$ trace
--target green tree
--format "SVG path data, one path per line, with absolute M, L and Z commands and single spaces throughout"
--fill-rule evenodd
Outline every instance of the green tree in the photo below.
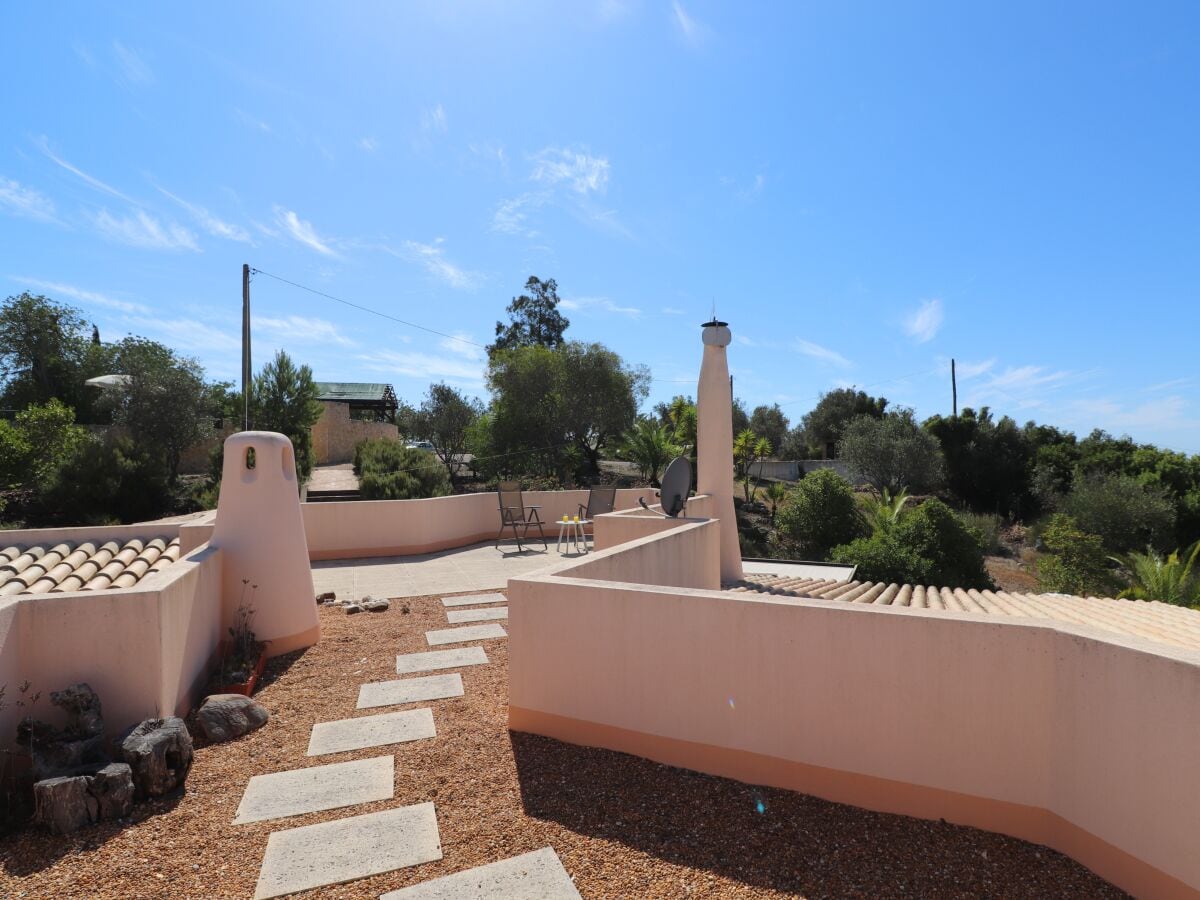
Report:
M 495 342 L 488 347 L 489 354 L 499 350 L 510 350 L 518 347 L 541 346 L 553 349 L 561 346 L 569 321 L 557 310 L 560 302 L 557 292 L 557 285 L 554 279 L 543 281 L 535 276 L 530 276 L 525 285 L 526 293 L 512 299 L 507 308 L 510 318 L 509 325 L 497 321 L 495 329 Z
M 832 555 L 834 561 L 858 566 L 854 577 L 863 580 L 981 589 L 992 588 L 993 584 L 984 564 L 982 536 L 976 530 L 967 525 L 939 500 L 931 499 L 904 513 L 893 527 L 835 548 Z
M 203 369 L 196 360 L 176 355 L 174 351 L 160 343 L 130 336 L 112 347 L 113 360 L 118 372 L 130 377 L 123 389 L 107 392 L 103 402 L 112 404 L 112 421 L 126 429 L 137 448 L 145 452 L 152 461 L 158 461 L 169 485 L 176 482 L 180 458 L 187 449 L 205 440 L 212 432 L 214 415 L 212 388 L 205 382 Z
M 763 437 L 756 435 L 750 428 L 746 428 L 735 436 L 733 447 L 733 456 L 736 476 L 742 481 L 746 503 L 750 501 L 753 481 L 753 467 L 755 463 L 769 456 L 772 449 L 770 443 Z
M 2 401 L 6 407 L 19 409 L 31 404 L 44 404 L 54 398 L 72 407 L 78 405 L 84 390 L 81 372 L 88 346 L 86 322 L 78 309 L 27 292 L 6 299 L 0 310 L 0 381 L 3 385 Z
M 624 458 L 636 464 L 642 476 L 655 486 L 659 486 L 659 473 L 673 459 L 682 454 L 682 448 L 673 443 L 667 427 L 651 419 L 639 419 L 631 430 L 624 435 L 621 451 Z
M 916 424 L 911 410 L 903 409 L 878 418 L 868 415 L 859 416 L 845 427 L 838 454 L 845 461 L 856 478 L 880 491 L 898 492 L 904 488 L 918 493 L 930 490 L 940 484 L 942 469 L 941 451 L 937 439 Z
M 986 406 L 977 411 L 966 407 L 959 416 L 950 417 L 934 416 L 923 423 L 923 428 L 939 440 L 944 460 L 946 484 L 956 497 L 973 510 L 1015 516 L 1031 510 L 1030 479 L 1033 450 L 1025 434 L 1011 418 L 1005 417 L 996 422 Z
M 763 435 L 775 450 L 781 449 L 788 435 L 789 425 L 788 418 L 777 403 L 771 406 L 761 405 L 755 408 L 750 417 L 749 427 L 757 434 Z
M 859 507 L 850 484 L 830 469 L 820 469 L 805 476 L 791 492 L 789 497 L 779 508 L 776 521 L 780 531 L 799 544 L 802 552 L 816 560 L 825 560 L 834 547 L 854 540 L 864 533 L 865 527 Z
M 1097 535 L 1083 531 L 1072 517 L 1060 513 L 1052 516 L 1042 535 L 1042 544 L 1047 552 L 1039 558 L 1036 565 L 1039 587 L 1042 591 L 1083 595 L 1104 595 L 1111 592 L 1114 581 L 1101 538 Z
M 876 398 L 850 388 L 841 388 L 823 394 L 814 408 L 802 418 L 800 429 L 810 454 L 820 458 L 827 458 L 835 455 L 847 424 L 861 416 L 869 416 L 876 419 L 882 419 L 889 401 L 884 398 Z
M 298 480 L 302 484 L 310 477 L 315 461 L 312 446 L 311 430 L 322 414 L 322 406 L 317 398 L 319 393 L 308 365 L 296 366 L 288 354 L 281 349 L 255 378 L 252 400 L 252 420 L 254 428 L 282 433 L 291 440 L 294 451 Z
M 453 480 L 459 459 L 466 449 L 471 427 L 483 412 L 482 404 L 476 399 L 469 399 L 458 390 L 443 383 L 430 384 L 425 400 L 416 415 L 415 430 L 434 445 L 434 452 L 446 467 L 448 476 Z
M 677 395 L 668 403 L 660 403 L 655 405 L 655 412 L 661 423 L 669 429 L 671 441 L 682 448 L 681 452 L 691 457 L 695 456 L 697 437 L 697 410 L 694 398 Z
M 745 402 L 739 398 L 734 398 L 732 402 L 732 431 L 735 436 L 750 427 L 750 416 L 746 409 Z
M 75 424 L 75 412 L 56 398 L 43 405 L 31 405 L 17 414 L 13 421 L 0 420 L 0 478 L 4 486 L 40 489 L 49 475 L 75 454 L 88 438 L 87 430 Z
M 885 489 L 877 496 L 866 496 L 861 501 L 864 517 L 872 533 L 890 530 L 900 519 L 906 504 L 910 498 L 907 490 L 903 489 L 893 495 L 889 490 Z
M 1070 492 L 1062 502 L 1063 511 L 1073 517 L 1083 531 L 1099 536 L 1110 553 L 1128 553 L 1149 546 L 1161 550 L 1171 546 L 1175 536 L 1175 506 L 1161 490 L 1144 485 L 1132 476 L 1097 473 L 1090 476 L 1079 478 Z

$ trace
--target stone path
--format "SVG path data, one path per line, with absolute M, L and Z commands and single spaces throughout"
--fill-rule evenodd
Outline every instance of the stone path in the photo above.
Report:
M 460 673 L 436 675 L 424 676 L 365 684 L 360 687 L 357 708 L 361 709 L 442 699 L 464 695 L 464 690 Z
M 502 620 L 508 619 L 508 607 L 492 607 L 479 609 L 451 609 L 446 612 L 449 624 L 459 624 L 471 622 Z
M 454 628 L 426 631 L 426 637 L 429 645 L 434 646 L 478 640 L 506 638 L 508 633 L 497 623 L 463 626 Z
M 315 756 L 408 742 L 435 737 L 436 732 L 432 712 L 427 708 L 372 715 L 343 720 L 314 724 L 307 755 Z
M 439 832 L 433 803 L 428 802 L 272 833 L 269 837 L 254 900 L 262 900 L 317 887 L 349 881 L 442 858 Z
M 547 847 L 537 851 L 460 872 L 385 894 L 379 900 L 581 900 L 580 895 L 554 850 Z
M 416 672 L 483 664 L 489 663 L 484 650 L 480 645 L 454 649 L 403 654 L 397 657 L 397 674 L 404 674 Z
M 392 798 L 394 794 L 394 756 L 383 756 L 370 759 L 316 766 L 251 777 L 233 821 L 234 825 L 338 808 Z
M 273 832 L 269 837 L 254 898 L 260 900 L 350 881 L 443 858 L 434 803 L 429 802 Z M 385 756 L 254 776 L 247 785 L 233 822 L 238 825 L 394 798 L 395 756 Z M 579 894 L 552 847 L 442 877 L 387 894 L 380 900 L 580 900 Z M 424 707 L 313 724 L 307 755 L 313 756 L 437 738 L 432 708 Z M 359 687 L 357 710 L 464 696 L 461 673 L 452 672 L 364 684 Z M 468 606 L 506 601 L 500 593 L 442 600 L 450 623 L 485 622 L 425 632 L 429 645 L 508 637 L 496 620 L 507 619 L 507 607 Z M 482 645 L 397 655 L 396 668 L 399 675 L 489 663 Z
M 496 593 L 488 593 L 441 599 L 444 607 L 471 606 L 495 603 L 506 603 L 507 599 L 504 594 Z

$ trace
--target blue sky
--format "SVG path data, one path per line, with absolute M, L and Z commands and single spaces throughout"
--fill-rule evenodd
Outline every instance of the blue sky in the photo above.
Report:
M 529 274 L 557 278 L 574 338 L 601 341 L 654 373 L 653 401 L 693 391 L 700 357 L 699 328 L 714 304 L 736 334 L 729 354 L 737 392 L 750 406 L 778 401 L 797 419 L 829 388 L 856 384 L 926 415 L 950 410 L 948 358 L 958 358 L 960 402 L 1081 431 L 1097 427 L 1190 452 L 1200 451 L 1200 57 L 1194 52 L 1200 9 L 1195 3 L 915 3 L 513 2 L 500 3 L 4 4 L 0 19 L 7 41 L 0 148 L 0 296 L 35 290 L 82 307 L 107 339 L 142 333 L 201 359 L 213 377 L 237 377 L 241 263 L 482 345 Z M 253 283 L 255 363 L 283 346 L 324 380 L 388 380 L 411 402 L 436 378 L 483 395 L 481 349 L 387 322 L 259 275 Z

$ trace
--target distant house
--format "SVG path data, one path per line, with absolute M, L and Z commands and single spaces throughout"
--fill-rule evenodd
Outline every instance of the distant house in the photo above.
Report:
M 396 439 L 399 435 L 395 422 L 398 400 L 392 385 L 383 383 L 350 383 L 316 382 L 318 397 L 323 407 L 322 415 L 312 430 L 313 446 L 317 463 L 323 465 L 351 462 L 355 446 L 363 440 L 382 437 Z

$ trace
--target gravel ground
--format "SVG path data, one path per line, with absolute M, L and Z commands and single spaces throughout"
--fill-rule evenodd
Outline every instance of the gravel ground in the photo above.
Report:
M 504 641 L 486 642 L 491 665 L 462 668 L 465 697 L 431 702 L 439 735 L 431 740 L 309 759 L 305 755 L 312 723 L 354 716 L 359 684 L 394 678 L 394 654 L 425 650 L 424 630 L 447 625 L 438 598 L 414 598 L 383 613 L 347 616 L 332 607 L 320 610 L 325 635 L 319 646 L 269 663 L 266 684 L 255 696 L 273 712 L 267 727 L 238 741 L 199 749 L 183 797 L 142 805 L 126 823 L 105 823 L 64 838 L 33 831 L 0 842 L 0 898 L 180 898 L 251 897 L 269 832 L 424 801 L 434 801 L 445 857 L 438 862 L 310 892 L 305 897 L 375 898 L 386 891 L 549 845 L 555 848 L 585 898 L 914 897 L 1118 897 L 1122 894 L 1071 860 L 1042 847 L 972 829 L 864 811 L 785 791 L 758 788 L 660 765 L 614 752 L 583 748 L 506 731 L 507 653 Z M 250 775 L 373 756 L 391 751 L 396 755 L 396 794 L 393 800 L 238 827 L 229 824 Z

